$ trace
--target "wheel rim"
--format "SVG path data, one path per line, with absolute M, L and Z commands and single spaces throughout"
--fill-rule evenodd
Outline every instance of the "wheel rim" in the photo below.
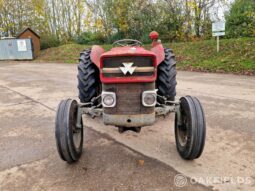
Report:
M 187 117 L 185 112 L 182 112 L 182 118 L 183 122 L 181 126 L 178 126 L 177 130 L 177 134 L 180 145 L 184 147 L 187 143 L 188 139 L 188 122 Z
M 78 149 L 80 147 L 81 139 L 81 130 L 80 130 L 76 128 L 77 129 L 73 130 L 73 140 L 75 148 Z
M 75 108 L 75 111 L 72 116 L 72 133 L 73 143 L 75 147 L 76 150 L 78 150 L 80 146 L 81 142 L 82 135 L 80 134 L 82 133 L 81 129 L 80 129 L 76 127 L 77 119 L 77 108 Z

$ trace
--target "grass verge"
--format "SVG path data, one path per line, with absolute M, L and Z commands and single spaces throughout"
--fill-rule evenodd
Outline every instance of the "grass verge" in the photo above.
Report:
M 216 42 L 217 41 L 213 40 L 194 42 L 178 43 L 164 44 L 164 47 L 169 47 L 173 49 L 176 55 L 177 61 L 177 68 L 181 70 L 198 71 L 210 72 L 229 73 L 252 75 L 255 75 L 255 38 L 241 38 L 239 39 L 224 39 L 220 41 L 220 51 L 221 52 L 217 53 L 216 48 Z M 78 63 L 79 53 L 83 50 L 90 47 L 89 45 L 68 44 L 62 46 L 43 50 L 35 61 L 36 62 L 44 62 L 67 63 Z M 106 51 L 110 49 L 112 45 L 102 45 Z M 150 45 L 145 45 L 146 49 L 150 47 Z

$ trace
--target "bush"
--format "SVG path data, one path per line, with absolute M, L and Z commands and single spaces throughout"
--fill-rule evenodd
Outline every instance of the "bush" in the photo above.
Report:
M 232 5 L 230 11 L 228 15 L 226 15 L 226 27 L 227 37 L 231 38 L 236 37 L 254 37 L 255 35 L 255 1 L 253 0 L 235 0 L 235 1 Z
M 116 32 L 114 33 L 109 35 L 107 39 L 107 43 L 110 44 L 116 41 L 124 38 L 124 35 L 120 32 Z
M 143 34 L 145 35 L 142 35 L 141 39 L 140 39 L 143 44 L 149 44 L 153 41 L 149 38 L 149 32 L 145 33 Z
M 54 36 L 41 36 L 41 48 L 42 50 L 45 49 L 53 47 L 56 47 L 60 45 L 62 43 Z
M 115 32 L 117 33 L 112 34 L 108 39 L 107 43 L 111 43 L 110 44 L 118 40 L 125 39 L 132 39 L 141 41 L 143 44 L 147 44 L 151 43 L 151 39 L 149 37 L 149 32 L 145 32 L 142 36 L 141 34 L 141 38 L 137 33 L 137 35 L 133 34 L 125 35 L 124 34 L 120 32 Z
M 105 38 L 103 34 L 99 32 L 91 33 L 93 32 L 84 32 L 79 36 L 77 37 L 75 41 L 79 44 L 102 44 L 106 42 Z

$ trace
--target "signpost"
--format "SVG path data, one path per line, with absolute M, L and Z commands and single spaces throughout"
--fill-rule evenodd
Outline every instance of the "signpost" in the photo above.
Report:
M 218 21 L 220 22 L 216 22 L 212 23 L 212 33 L 213 37 L 217 37 L 217 52 L 219 52 L 219 38 L 220 36 L 224 36 L 225 34 L 225 22 L 223 21 Z

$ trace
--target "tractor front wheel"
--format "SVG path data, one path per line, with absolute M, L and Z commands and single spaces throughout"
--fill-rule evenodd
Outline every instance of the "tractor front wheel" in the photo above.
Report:
M 180 107 L 178 111 L 175 116 L 175 137 L 177 149 L 179 153 L 182 158 L 187 160 L 191 160 L 195 159 L 199 157 L 203 151 L 205 141 L 206 131 L 206 126 L 204 114 L 203 109 L 198 99 L 194 97 L 189 96 L 185 96 L 180 99 Z
M 68 99 L 60 102 L 59 106 L 58 106 L 55 124 L 55 135 L 57 147 L 60 158 L 69 163 L 71 163 L 77 161 L 80 157 L 82 153 L 83 141 L 83 127 L 79 128 L 76 127 L 77 117 L 78 105 L 76 100 Z

